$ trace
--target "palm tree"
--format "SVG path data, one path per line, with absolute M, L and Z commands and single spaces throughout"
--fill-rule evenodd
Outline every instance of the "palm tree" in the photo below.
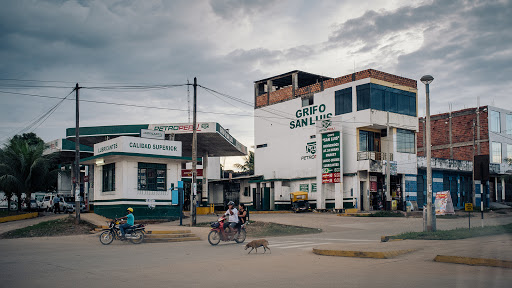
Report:
M 234 168 L 235 167 L 243 172 L 247 172 L 251 175 L 254 174 L 254 153 L 253 151 L 249 151 L 249 154 L 245 157 L 244 158 L 244 164 L 238 164 L 240 163 L 234 164 Z
M 31 142 L 20 137 L 11 138 L 0 152 L 0 189 L 4 190 L 6 195 L 16 195 L 18 199 L 18 210 L 21 210 L 21 197 L 24 192 L 27 199 L 30 199 L 32 193 L 39 190 L 45 190 L 44 188 L 48 186 L 56 176 L 57 170 L 50 171 L 51 163 L 51 158 L 43 156 L 44 144 Z M 10 205 L 10 197 L 8 197 L 8 205 Z

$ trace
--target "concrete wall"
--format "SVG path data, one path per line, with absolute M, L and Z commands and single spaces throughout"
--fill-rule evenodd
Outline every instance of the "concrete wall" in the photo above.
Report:
M 179 209 L 173 209 L 176 207 L 171 206 L 171 182 L 176 188 L 181 176 L 181 163 L 174 160 L 162 158 L 132 157 L 116 156 L 105 157 L 105 164 L 115 163 L 115 191 L 102 192 L 102 176 L 104 166 L 94 166 L 94 197 L 95 212 L 106 217 L 110 217 L 116 213 L 121 213 L 125 206 L 137 206 L 139 211 L 133 214 L 148 218 L 173 218 L 180 215 L 175 215 Z M 138 162 L 167 164 L 167 189 L 164 191 L 143 191 L 137 189 L 138 173 Z M 155 208 L 149 206 L 147 200 L 154 201 Z

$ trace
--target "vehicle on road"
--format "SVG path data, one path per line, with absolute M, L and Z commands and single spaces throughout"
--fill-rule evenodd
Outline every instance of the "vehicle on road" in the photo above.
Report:
M 233 232 L 231 229 L 225 233 L 223 233 L 224 229 L 224 223 L 226 220 L 225 215 L 223 215 L 215 222 L 211 222 L 211 230 L 208 236 L 208 242 L 214 246 L 220 243 L 220 241 L 234 241 L 237 243 L 242 243 L 246 240 L 246 235 L 245 224 L 239 225 Z
M 102 232 L 99 237 L 100 242 L 104 245 L 110 244 L 114 239 L 121 240 L 121 232 L 119 226 L 119 219 L 114 219 L 108 223 L 109 227 Z M 139 244 L 143 242 L 145 234 L 145 229 L 143 224 L 139 224 L 131 227 L 125 230 L 125 235 L 126 239 L 130 240 L 133 244 Z
M 300 212 L 307 211 L 311 211 L 310 202 L 309 204 L 308 196 L 308 192 L 300 191 L 296 191 L 298 192 L 294 192 L 290 193 L 290 200 L 292 209 L 295 213 Z

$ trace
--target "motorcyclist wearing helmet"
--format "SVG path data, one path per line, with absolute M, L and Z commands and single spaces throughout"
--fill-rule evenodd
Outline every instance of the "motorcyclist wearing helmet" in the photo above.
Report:
M 225 233 L 227 228 L 229 227 L 231 231 L 233 231 L 237 225 L 239 221 L 238 216 L 238 210 L 234 207 L 234 203 L 233 201 L 229 201 L 228 204 L 228 209 L 224 215 L 228 215 L 228 222 L 226 223 L 224 223 L 224 233 Z
M 126 219 L 127 219 L 127 222 L 119 226 L 121 233 L 122 240 L 123 239 L 125 239 L 125 229 L 127 229 L 134 225 L 134 221 L 133 208 L 129 207 L 130 208 L 127 208 L 128 215 L 119 219 L 119 220 Z

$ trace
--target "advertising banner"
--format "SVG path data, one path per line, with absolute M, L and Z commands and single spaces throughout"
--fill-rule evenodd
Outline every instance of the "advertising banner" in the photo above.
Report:
M 122 136 L 96 144 L 94 146 L 94 155 L 99 155 L 111 152 L 117 152 L 132 153 L 145 154 L 182 157 L 182 143 L 179 141 L 166 141 L 136 137 Z
M 454 210 L 453 203 L 451 198 L 450 191 L 442 191 L 436 193 L 435 203 L 435 207 L 436 215 L 456 214 L 454 212 Z
M 322 183 L 340 183 L 341 179 L 341 143 L 340 134 L 339 130 L 334 132 L 322 134 Z

